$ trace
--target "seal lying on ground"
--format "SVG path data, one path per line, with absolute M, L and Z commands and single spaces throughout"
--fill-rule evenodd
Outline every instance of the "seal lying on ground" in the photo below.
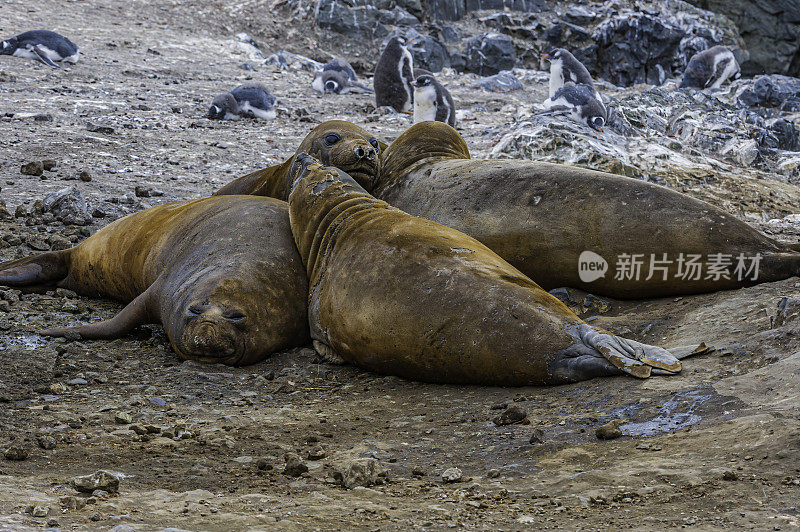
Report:
M 108 297 L 130 303 L 112 319 L 87 325 L 43 331 L 46 336 L 68 336 L 76 333 L 86 339 L 108 339 L 122 336 L 141 324 L 158 322 L 162 324 L 175 350 L 181 358 L 236 365 L 257 363 L 277 351 L 306 344 L 308 340 L 306 301 L 307 283 L 300 258 L 292 241 L 286 202 L 251 196 L 227 196 L 166 204 L 141 211 L 113 222 L 77 246 L 66 250 L 41 254 L 0 264 L 0 285 L 32 289 L 59 286 L 93 297 Z
M 315 347 L 327 359 L 345 361 L 376 372 L 432 382 L 519 386 L 567 383 L 624 372 L 640 377 L 648 377 L 654 367 L 667 372 L 681 371 L 680 362 L 664 349 L 618 337 L 585 324 L 562 303 L 478 241 L 458 231 L 399 210 L 369 195 L 356 181 L 339 169 L 321 166 L 306 154 L 299 154 L 291 170 L 292 188 L 289 198 L 291 229 L 309 278 L 309 323 Z
M 295 153 L 308 153 L 325 164 L 337 167 L 348 173 L 367 189 L 372 188 L 380 171 L 380 154 L 387 146 L 363 129 L 350 122 L 339 120 L 331 120 L 316 126 L 304 139 Z M 285 200 L 288 194 L 287 185 L 287 176 L 295 157 L 293 156 L 283 163 L 260 170 L 239 178 L 218 190 L 214 195 L 248 194 L 271 197 Z
M 396 139 L 384 153 L 379 184 L 371 191 L 375 196 L 411 214 L 421 216 L 456 229 L 476 238 L 547 290 L 565 285 L 616 298 L 647 298 L 716 291 L 788 278 L 800 274 L 800 253 L 773 240 L 720 209 L 670 189 L 621 176 L 562 165 L 522 160 L 471 160 L 466 143 L 456 131 L 441 122 L 416 123 Z

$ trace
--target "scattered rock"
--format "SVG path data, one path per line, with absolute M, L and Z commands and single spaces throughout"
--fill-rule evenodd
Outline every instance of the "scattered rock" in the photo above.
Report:
M 307 472 L 309 467 L 303 462 L 299 456 L 293 453 L 286 453 L 284 457 L 285 459 L 285 463 L 284 474 L 294 477 L 298 477 Z
M 387 476 L 387 472 L 379 462 L 373 458 L 365 458 L 352 461 L 345 467 L 343 471 L 339 472 L 335 476 L 341 483 L 344 488 L 351 489 L 357 486 L 369 487 L 378 484 L 382 484 Z
M 45 434 L 37 435 L 37 443 L 39 447 L 45 450 L 51 450 L 55 448 L 57 444 L 56 439 L 52 436 Z
M 44 171 L 44 167 L 42 161 L 32 161 L 22 165 L 20 171 L 22 175 L 41 176 Z
M 134 191 L 136 197 L 142 197 L 146 198 L 153 197 L 163 196 L 164 192 L 153 187 L 141 185 L 136 185 Z
M 473 85 L 473 87 L 482 89 L 491 92 L 500 92 L 502 93 L 515 91 L 523 88 L 523 84 L 509 71 L 504 71 L 495 75 L 483 78 Z
M 729 470 L 725 470 L 722 475 L 722 479 L 726 481 L 734 481 L 738 480 L 739 476 L 738 475 L 735 471 Z
M 80 170 L 77 174 L 77 178 L 82 181 L 85 182 L 91 182 L 92 178 L 88 170 L 82 169 L 84 170 Z
M 500 475 L 500 471 L 497 469 L 492 468 L 494 469 L 490 469 L 487 473 L 487 477 L 490 478 L 498 478 Z
M 527 411 L 516 405 L 512 405 L 493 419 L 494 424 L 498 426 L 502 426 L 521 423 L 525 422 L 527 419 Z
M 91 221 L 85 199 L 80 191 L 74 186 L 70 186 L 57 191 L 46 196 L 43 201 L 43 212 L 52 214 L 60 221 L 66 225 L 85 225 Z
M 50 507 L 47 505 L 34 505 L 31 511 L 31 516 L 39 518 L 46 517 L 50 511 Z
M 53 159 L 46 159 L 42 161 L 43 169 L 46 171 L 50 171 L 54 170 L 57 166 L 57 161 Z
M 27 459 L 29 455 L 28 449 L 18 445 L 12 445 L 6 449 L 5 448 L 4 455 L 5 459 L 11 461 L 23 461 Z
M 119 487 L 120 477 L 115 474 L 105 470 L 99 470 L 91 475 L 79 476 L 70 480 L 70 485 L 79 492 L 90 493 L 98 489 L 112 493 L 116 493 Z
M 618 438 L 622 436 L 622 432 L 620 426 L 623 420 L 615 419 L 597 428 L 595 432 L 598 439 L 605 440 L 610 440 Z
M 78 510 L 83 508 L 87 505 L 85 499 L 72 496 L 63 496 L 59 498 L 59 503 L 62 509 L 69 510 Z
M 92 132 L 106 134 L 114 134 L 114 128 L 110 126 L 92 123 L 93 122 L 88 122 L 86 128 L 89 132 Z
M 444 483 L 453 483 L 462 481 L 463 474 L 461 470 L 456 467 L 445 469 L 445 471 L 442 474 L 442 479 Z
M 380 38 L 386 36 L 389 32 L 385 25 L 378 20 L 382 17 L 382 12 L 373 5 L 358 5 L 352 8 L 338 0 L 320 0 L 317 4 L 315 9 L 317 25 L 321 28 L 330 30 L 347 35 L 359 35 L 374 38 Z
M 537 428 L 532 431 L 529 441 L 529 443 L 534 445 L 543 443 L 545 438 L 544 433 L 542 429 Z
M 751 81 L 747 87 L 739 93 L 738 99 L 743 104 L 752 107 L 780 107 L 788 101 L 800 101 L 800 79 L 781 75 L 766 75 L 758 77 Z
M 321 445 L 317 445 L 308 451 L 307 458 L 310 460 L 319 460 L 323 459 L 327 456 L 325 450 Z

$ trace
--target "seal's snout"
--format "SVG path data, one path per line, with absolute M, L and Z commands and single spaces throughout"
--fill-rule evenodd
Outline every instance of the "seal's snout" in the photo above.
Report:
M 354 153 L 359 160 L 365 160 L 363 159 L 372 160 L 377 156 L 377 151 L 371 146 L 366 148 L 363 146 L 358 146 L 354 148 Z

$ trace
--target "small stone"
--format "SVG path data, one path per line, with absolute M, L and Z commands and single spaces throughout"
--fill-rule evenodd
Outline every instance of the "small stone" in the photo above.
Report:
M 52 436 L 44 434 L 37 435 L 37 443 L 39 447 L 45 450 L 51 450 L 55 448 L 57 444 L 56 439 Z
M 256 466 L 258 470 L 263 470 L 261 471 L 270 470 L 273 468 L 271 464 L 264 458 L 259 458 L 256 462 Z
M 40 518 L 45 517 L 49 514 L 50 507 L 46 505 L 37 505 L 33 507 L 31 514 L 34 517 Z
M 293 453 L 286 453 L 285 458 L 286 463 L 285 465 L 284 474 L 294 477 L 298 477 L 308 471 L 308 466 L 304 464 L 299 456 Z
M 445 470 L 442 474 L 442 479 L 444 483 L 451 483 L 460 482 L 463 477 L 463 473 L 459 468 L 453 467 Z
M 43 169 L 46 171 L 50 171 L 54 170 L 57 166 L 57 161 L 53 159 L 46 159 L 42 161 Z
M 357 486 L 368 487 L 378 484 L 382 484 L 387 476 L 387 472 L 377 460 L 373 458 L 363 458 L 354 460 L 346 465 L 343 471 L 337 473 L 336 477 L 345 489 L 352 489 Z
M 110 134 L 114 133 L 114 129 L 112 127 L 94 123 L 88 122 L 86 128 L 88 131 L 93 132 L 105 134 Z
M 91 493 L 95 490 L 99 489 L 109 492 L 116 492 L 119 487 L 120 480 L 118 476 L 105 470 L 99 470 L 91 475 L 79 476 L 71 479 L 70 483 L 72 487 L 78 491 L 86 493 Z
M 42 175 L 44 171 L 44 167 L 41 161 L 31 161 L 21 166 L 20 172 L 24 175 L 38 176 Z
M 487 477 L 490 478 L 498 478 L 500 475 L 500 471 L 497 469 L 490 469 L 487 473 Z
M 107 216 L 108 215 L 106 211 L 99 207 L 97 207 L 91 212 L 92 217 L 97 218 L 103 218 Z
M 734 471 L 731 470 L 727 470 L 723 472 L 722 479 L 726 481 L 735 481 L 739 479 L 738 474 Z
M 119 412 L 115 414 L 114 419 L 115 423 L 122 425 L 124 424 L 128 424 L 132 423 L 132 418 L 130 414 L 126 412 Z
M 139 435 L 144 435 L 148 434 L 148 432 L 146 427 L 140 424 L 131 424 L 129 428 Z
M 623 420 L 615 419 L 596 429 L 596 435 L 598 439 L 605 440 L 610 440 L 618 438 L 622 436 L 622 432 L 620 428 L 620 424 L 621 424 Z
M 326 453 L 324 449 L 321 445 L 317 445 L 308 451 L 307 459 L 312 460 L 320 460 L 326 457 Z
M 146 198 L 151 197 L 163 196 L 164 192 L 149 186 L 137 185 L 134 190 L 136 197 L 142 197 Z
M 499 415 L 494 418 L 493 421 L 497 426 L 502 426 L 520 423 L 524 422 L 527 418 L 527 412 L 518 406 L 512 405 Z
M 24 448 L 17 445 L 13 445 L 4 450 L 4 455 L 5 459 L 12 461 L 23 461 L 27 459 L 29 454 L 27 449 Z
M 77 178 L 82 181 L 85 182 L 91 182 L 92 178 L 90 174 L 87 170 L 83 169 L 85 170 L 80 170 L 77 174 Z
M 15 210 L 15 215 L 14 213 L 15 218 L 23 218 L 27 216 L 27 211 L 23 205 L 18 205 Z
M 51 528 L 55 528 L 59 527 L 59 521 L 54 518 L 52 518 L 47 521 L 47 526 Z
M 78 377 L 79 378 L 75 378 L 68 381 L 67 384 L 72 385 L 86 385 L 89 383 L 86 379 Z M 62 309 L 63 311 L 63 306 Z
M 49 390 L 52 394 L 57 395 L 58 395 L 67 391 L 67 386 L 62 383 L 54 383 L 49 386 Z
M 83 499 L 72 496 L 63 496 L 59 498 L 59 502 L 60 506 L 64 509 L 73 510 L 78 510 L 83 508 L 86 504 L 85 500 Z
M 544 441 L 544 433 L 542 429 L 537 428 L 532 431 L 529 442 L 531 444 L 542 444 Z
M 426 475 L 426 471 L 420 466 L 414 466 L 412 469 L 412 475 L 415 476 L 424 476 Z

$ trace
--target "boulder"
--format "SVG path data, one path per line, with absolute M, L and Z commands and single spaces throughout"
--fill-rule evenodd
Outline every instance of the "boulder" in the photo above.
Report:
M 465 65 L 463 70 L 485 76 L 494 75 L 504 70 L 508 70 L 514 67 L 516 62 L 516 55 L 511 37 L 495 33 L 484 33 L 467 40 L 464 51 Z
M 316 22 L 320 28 L 332 30 L 347 35 L 357 35 L 374 38 L 380 38 L 386 36 L 389 32 L 385 25 L 380 20 L 383 11 L 373 5 L 364 5 L 351 7 L 337 0 L 319 0 L 316 10 Z
M 738 98 L 741 103 L 750 107 L 778 107 L 785 108 L 796 102 L 800 102 L 800 79 L 781 75 L 768 75 L 758 77 L 748 84 L 739 94 Z

